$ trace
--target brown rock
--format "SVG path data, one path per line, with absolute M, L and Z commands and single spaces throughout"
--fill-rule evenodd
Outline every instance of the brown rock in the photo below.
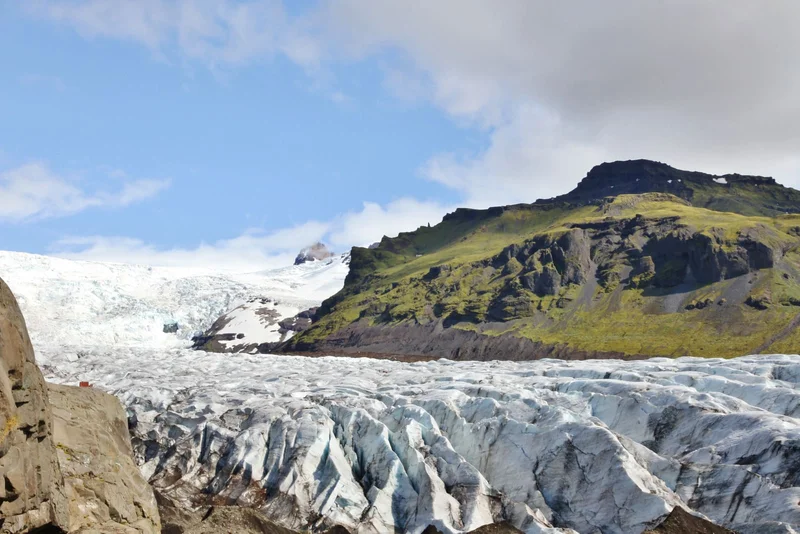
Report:
M 154 493 L 134 462 L 127 422 L 127 415 L 116 397 L 92 388 L 51 385 L 48 386 L 54 421 L 53 437 L 57 448 L 58 459 L 65 482 L 65 491 L 69 504 L 68 532 L 90 533 L 151 534 L 162 532 Z
M 242 507 L 215 506 L 198 510 L 189 510 L 176 504 L 169 498 L 159 493 L 157 495 L 159 508 L 163 521 L 163 534 L 212 534 L 225 533 L 248 534 L 300 534 L 295 531 L 276 524 L 256 510 Z
M 49 526 L 57 531 L 56 527 L 66 523 L 66 501 L 63 492 L 63 482 L 57 461 L 52 435 L 52 414 L 48 404 L 46 387 L 41 372 L 37 366 L 25 323 L 15 298 L 6 284 L 0 279 L 0 533 L 26 532 L 33 529 Z
M 470 532 L 470 534 L 520 534 L 523 532 L 506 522 L 502 523 L 498 523 L 486 525 L 483 526 Z M 441 532 L 433 526 L 431 525 L 424 530 L 422 534 L 441 534 Z
M 643 534 L 736 534 L 735 532 L 716 525 L 706 520 L 690 514 L 685 510 L 679 507 L 675 507 L 668 517 L 658 526 L 652 530 L 645 531 Z

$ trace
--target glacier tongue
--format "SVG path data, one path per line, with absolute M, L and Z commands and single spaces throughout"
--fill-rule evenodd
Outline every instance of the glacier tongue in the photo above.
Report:
M 727 360 L 690 358 L 639 361 L 425 362 L 410 364 L 381 360 L 277 356 L 223 355 L 178 349 L 96 348 L 77 356 L 58 347 L 41 346 L 38 353 L 48 379 L 71 383 L 84 379 L 119 396 L 130 410 L 138 459 L 155 486 L 189 507 L 212 502 L 256 507 L 292 528 L 319 528 L 337 523 L 362 534 L 399 530 L 418 534 L 429 524 L 446 533 L 464 532 L 495 521 L 508 520 L 526 532 L 640 533 L 666 516 L 674 506 L 682 506 L 744 534 L 800 531 L 800 358 L 776 355 Z
M 210 270 L 77 261 L 23 253 L 0 251 L 0 274 L 15 294 L 25 317 L 34 347 L 44 344 L 79 347 L 101 346 L 180 347 L 188 345 L 192 336 L 207 329 L 222 315 L 255 298 L 267 298 L 276 303 L 274 322 L 293 316 L 301 311 L 317 305 L 341 288 L 349 268 L 349 254 L 318 261 L 253 273 L 233 273 Z M 254 311 L 248 308 L 248 313 L 236 313 L 237 318 L 246 324 L 234 333 L 241 334 L 240 343 L 255 344 L 278 341 L 281 337 L 263 325 Z M 164 334 L 167 324 L 177 325 L 176 334 Z

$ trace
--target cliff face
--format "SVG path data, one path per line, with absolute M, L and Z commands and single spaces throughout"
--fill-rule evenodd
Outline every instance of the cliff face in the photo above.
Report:
M 800 340 L 800 245 L 800 193 L 768 178 L 727 175 L 720 177 L 674 169 L 658 162 L 635 161 L 601 165 L 592 170 L 573 192 L 549 201 L 481 210 L 457 210 L 438 225 L 383 240 L 376 249 L 353 249 L 351 267 L 344 289 L 323 303 L 312 326 L 285 344 L 286 351 L 357 352 L 471 359 L 505 359 L 680 356 L 686 355 L 728 357 L 763 352 L 793 352 Z
M 0 279 L 0 533 L 40 532 L 57 533 L 62 532 L 140 534 L 159 533 L 161 528 L 153 493 L 133 461 L 126 414 L 116 398 L 92 389 L 47 385 L 36 363 L 24 320 L 14 297 L 5 283 Z
M 126 413 L 117 398 L 93 388 L 81 388 L 49 384 L 48 388 L 54 419 L 53 438 L 56 444 L 58 459 L 64 479 L 64 491 L 67 497 L 69 514 L 68 531 L 85 533 L 89 531 L 120 534 L 157 533 L 161 530 L 158 510 L 153 491 L 134 463 Z
M 52 434 L 53 423 L 45 382 L 36 363 L 24 320 L 14 297 L 5 283 L 0 279 L 0 480 L 0 532 L 16 533 L 47 526 L 55 528 L 67 524 L 67 504 Z

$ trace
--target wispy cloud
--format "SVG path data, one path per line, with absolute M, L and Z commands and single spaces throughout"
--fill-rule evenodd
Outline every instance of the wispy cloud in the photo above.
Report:
M 133 42 L 143 45 L 160 58 L 176 58 L 201 61 L 213 68 L 239 65 L 278 53 L 284 54 L 297 64 L 311 69 L 319 63 L 321 48 L 303 27 L 303 22 L 289 16 L 280 0 L 263 0 L 244 2 L 229 0 L 35 0 L 27 3 L 28 10 L 32 14 L 72 28 L 87 38 L 111 38 Z
M 410 0 L 406 2 L 365 2 L 358 0 L 323 0 L 319 3 L 330 49 L 342 51 L 355 62 L 371 55 L 384 64 L 386 90 L 399 98 L 431 102 L 458 123 L 487 132 L 490 139 L 485 149 L 473 154 L 439 155 L 422 168 L 424 175 L 463 193 L 466 202 L 477 204 L 530 201 L 570 189 L 592 165 L 607 160 L 646 157 L 709 172 L 747 172 L 773 174 L 785 183 L 800 184 L 800 166 L 795 165 L 800 131 L 800 109 L 796 96 L 800 90 L 800 64 L 794 51 L 800 48 L 800 34 L 793 23 L 800 17 L 800 3 L 795 0 L 776 0 L 767 4 L 740 0 L 632 2 L 625 0 L 561 2 L 525 0 L 496 3 L 477 0 Z
M 364 203 L 362 210 L 349 212 L 329 221 L 309 221 L 303 224 L 267 232 L 251 229 L 236 237 L 211 243 L 201 243 L 193 247 L 162 248 L 135 238 L 114 236 L 67 236 L 51 245 L 51 254 L 71 259 L 195 268 L 211 268 L 242 272 L 248 272 L 288 265 L 302 247 L 318 241 L 325 241 L 336 251 L 345 251 L 354 245 L 365 246 L 380 240 L 385 235 L 394 236 L 402 232 L 430 223 L 435 225 L 450 208 L 433 202 L 421 202 L 407 197 L 382 206 L 375 203 Z
M 153 197 L 170 186 L 169 180 L 154 180 L 148 179 L 128 181 L 123 184 L 121 189 L 114 191 L 100 190 L 88 191 L 82 188 L 75 182 L 55 173 L 42 162 L 33 162 L 0 172 L 0 219 L 12 222 L 21 222 L 73 215 L 86 209 L 99 207 L 112 208 L 124 207 Z

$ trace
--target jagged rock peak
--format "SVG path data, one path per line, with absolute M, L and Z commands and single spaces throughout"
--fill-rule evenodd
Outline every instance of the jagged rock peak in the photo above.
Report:
M 684 180 L 709 184 L 726 185 L 737 182 L 767 185 L 775 185 L 776 181 L 772 177 L 750 176 L 735 174 L 716 175 L 693 171 L 680 170 L 661 162 L 643 159 L 634 160 L 607 162 L 593 167 L 579 184 L 576 190 L 569 194 L 577 193 L 588 188 L 593 189 L 606 186 L 634 186 L 633 192 L 642 192 L 651 191 L 656 183 L 662 187 L 666 184 L 670 184 L 674 187 L 680 188 Z
M 310 246 L 303 248 L 297 256 L 294 263 L 296 266 L 311 261 L 323 260 L 334 256 L 334 254 L 325 244 L 318 242 Z

